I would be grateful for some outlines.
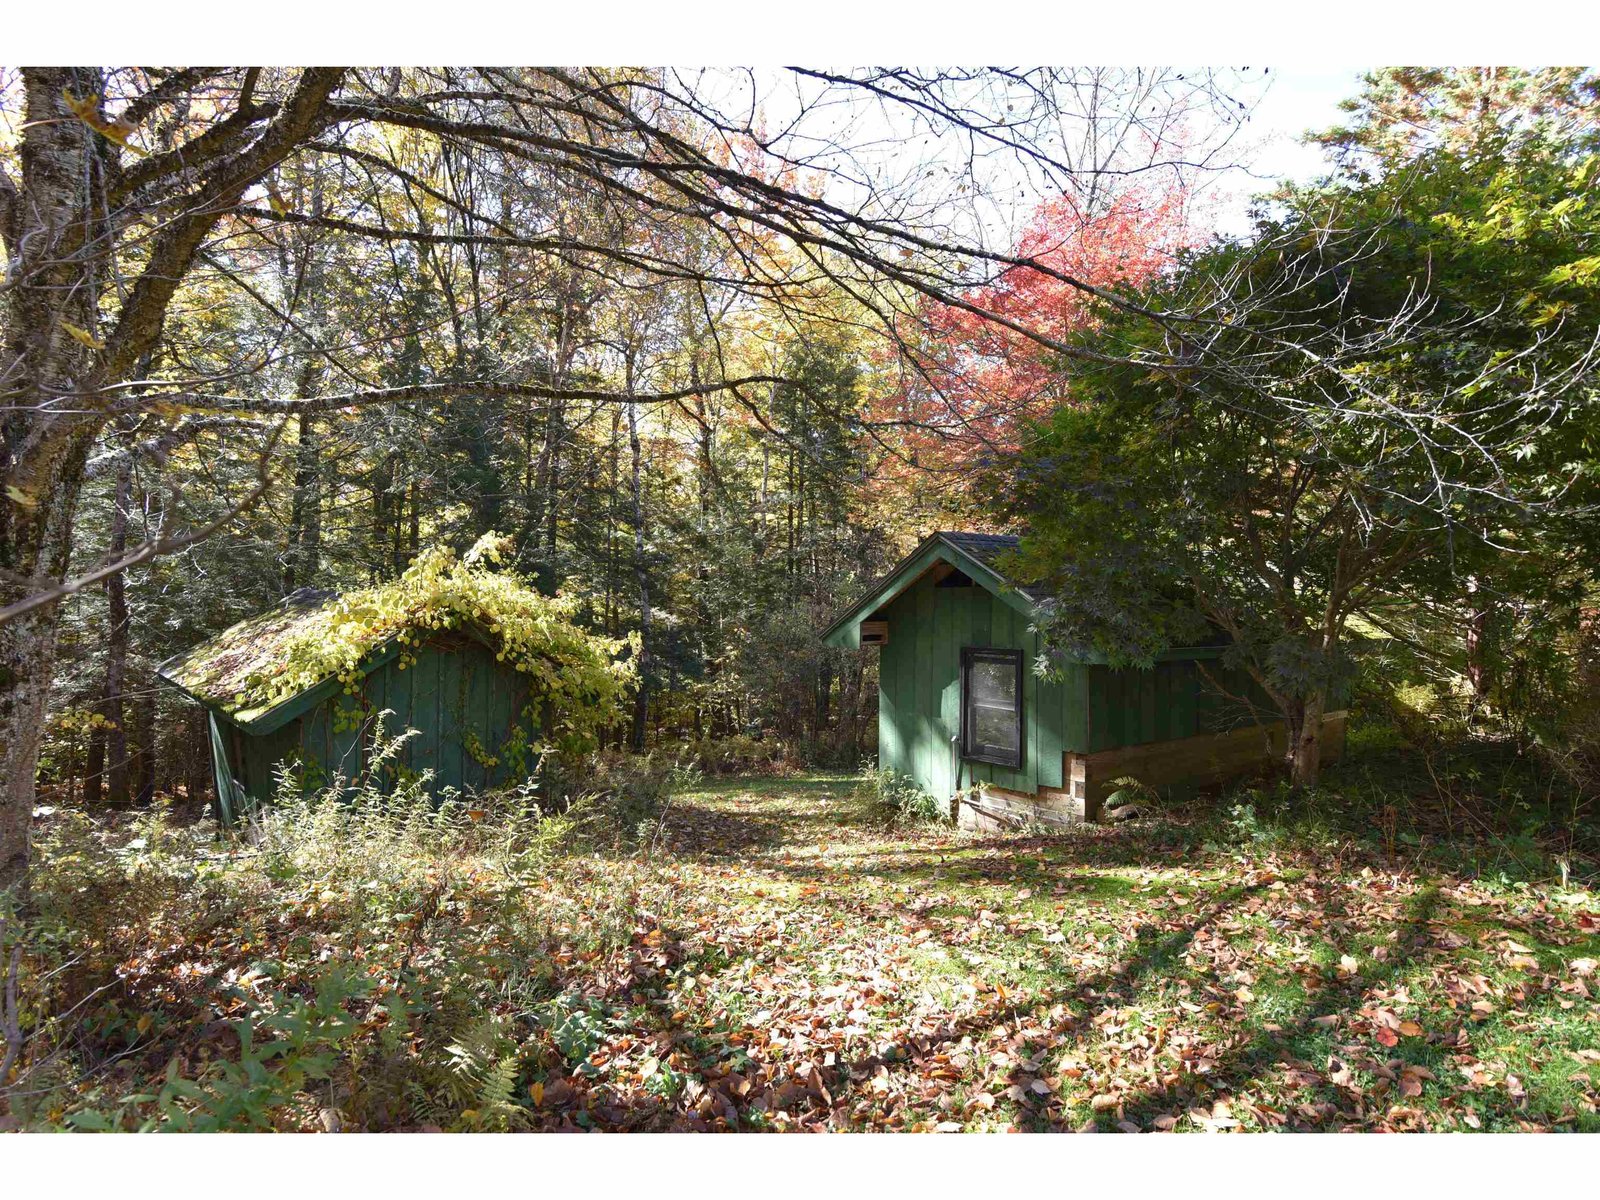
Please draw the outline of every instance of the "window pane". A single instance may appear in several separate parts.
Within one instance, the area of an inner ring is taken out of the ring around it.
[[[984,760],[1002,762],[1020,760],[1020,732],[1019,657],[1014,655],[973,654],[966,659],[965,696],[966,753]]]
[[[1017,723],[1014,710],[985,708],[975,708],[972,718],[972,733],[973,749],[1011,752],[1017,748]]]
[[[1016,668],[1013,663],[979,659],[973,662],[970,683],[974,700],[981,704],[995,704],[1014,708],[1015,702]]]

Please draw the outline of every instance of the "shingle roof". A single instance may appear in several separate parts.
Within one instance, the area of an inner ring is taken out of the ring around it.
[[[821,637],[825,644],[851,646],[860,621],[876,608],[890,601],[932,565],[931,556],[937,556],[975,576],[975,582],[1000,596],[1003,601],[1024,615],[1031,617],[1037,604],[1049,596],[1045,589],[1015,584],[997,564],[1008,552],[1017,548],[1019,540],[1016,536],[959,531],[938,531],[928,535],[911,553],[840,614]]]
[[[1014,551],[1020,543],[1019,537],[1011,535],[979,533],[958,531],[939,531],[936,536],[946,541],[978,561],[1036,602],[1049,596],[1048,590],[1019,583],[1011,579],[998,567],[998,562],[1007,552]]]

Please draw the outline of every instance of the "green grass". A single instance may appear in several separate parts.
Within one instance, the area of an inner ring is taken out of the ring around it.
[[[1481,1128],[1595,1128],[1597,1068],[1579,1056],[1600,1046],[1595,1003],[1574,992],[1573,963],[1595,955],[1586,904],[1553,906],[1534,889],[1505,889],[1383,861],[1344,844],[1334,853],[1288,849],[1292,836],[1267,853],[1213,844],[1216,830],[1086,830],[1054,837],[885,828],[842,798],[847,781],[831,777],[781,781],[726,781],[679,799],[698,829],[760,829],[760,838],[723,838],[740,848],[725,898],[753,906],[790,905],[790,972],[817,989],[862,975],[866,965],[893,961],[900,987],[863,1036],[933,1030],[932,1043],[910,1036],[912,1062],[896,1067],[918,1099],[826,1124],[890,1126],[1163,1128],[1471,1128],[1469,1112]],[[952,1078],[916,1074],[916,1055],[966,1046]],[[1531,965],[1503,947],[1507,938],[1526,949]],[[967,1111],[975,1094],[995,1103]]]

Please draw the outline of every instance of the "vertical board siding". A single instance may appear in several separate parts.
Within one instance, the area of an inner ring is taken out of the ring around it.
[[[243,793],[258,803],[272,799],[280,766],[297,763],[307,789],[325,787],[337,774],[351,780],[366,768],[379,712],[392,710],[383,727],[386,740],[413,728],[419,732],[407,742],[401,760],[410,771],[433,770],[432,787],[480,790],[516,782],[503,749],[522,719],[527,690],[516,670],[495,660],[494,652],[476,641],[455,638],[416,649],[416,665],[402,671],[397,657],[381,664],[366,676],[356,697],[340,692],[276,731],[253,735],[231,725],[223,726],[223,748]],[[341,705],[364,710],[358,728],[334,732],[334,713]],[[465,749],[465,734],[473,733],[486,754],[500,760],[490,768]]]
[[[889,639],[880,652],[879,762],[884,769],[907,775],[934,796],[946,797],[959,787],[983,782],[1028,794],[1064,786],[1063,757],[1067,752],[1084,753],[1230,730],[1258,719],[1273,719],[1268,699],[1244,672],[1223,669],[1217,660],[1206,661],[1206,670],[1234,696],[1221,695],[1192,660],[1162,661],[1149,670],[1079,663],[1060,664],[1058,681],[1041,679],[1032,669],[1043,648],[1028,619],[981,585],[940,588],[926,574],[879,612],[889,625]],[[1019,649],[1025,657],[1022,765],[1015,769],[957,760],[950,743],[960,728],[960,651],[966,647]]]
[[[917,644],[915,667],[916,679],[913,713],[913,774],[920,780],[925,780],[929,788],[935,787],[931,749],[933,716],[931,699],[933,690],[932,623],[933,598],[930,589],[920,588],[915,592],[916,618],[914,634]]]
[[[1037,685],[1037,716],[1030,721],[1037,736],[1036,773],[1039,785],[1043,787],[1063,787],[1063,761],[1065,745],[1065,701],[1066,683],[1039,679]],[[1029,660],[1026,664],[1030,679],[1034,679],[1033,666],[1042,651],[1042,639],[1036,634],[1032,636]]]
[[[1117,669],[1097,665],[1085,668],[1090,713],[1085,747],[1089,752],[1212,733],[1227,732],[1258,720],[1277,720],[1268,698],[1245,672],[1223,668],[1215,659],[1205,663],[1205,671],[1233,696],[1220,694],[1194,660],[1162,661],[1149,670],[1135,668]]]
[[[469,655],[469,685],[467,691],[467,712],[469,716],[469,727],[476,736],[485,753],[497,757],[500,744],[491,724],[492,712],[488,682],[491,671],[480,659],[482,652]],[[492,771],[468,753],[463,764],[466,785],[478,789],[486,788],[491,785]]]
[[[1087,752],[1089,745],[1088,712],[1088,670],[1082,663],[1068,663],[1062,667],[1063,739],[1063,750],[1079,753]]]
[[[439,730],[437,762],[437,779],[440,787],[460,788],[462,779],[462,761],[464,754],[461,744],[462,690],[462,666],[460,654],[435,654],[439,669],[439,690],[438,694]]]
[[[910,776],[923,789],[940,798],[979,781],[1031,793],[1041,786],[1062,787],[1062,751],[1083,748],[1072,723],[1081,718],[1081,670],[1070,666],[1062,683],[1040,680],[1032,669],[1041,647],[1029,621],[981,585],[939,588],[926,576],[881,610],[889,626],[888,640],[879,653],[879,764],[883,769]],[[1022,766],[1014,769],[960,760],[951,739],[959,737],[961,715],[960,654],[965,647],[1016,649],[1024,653],[1024,720]]]

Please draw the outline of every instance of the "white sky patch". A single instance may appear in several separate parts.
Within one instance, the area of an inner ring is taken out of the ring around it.
[[[991,143],[972,159],[973,144],[958,131],[943,131],[910,107],[873,98],[856,89],[837,89],[782,69],[679,69],[673,82],[730,118],[752,118],[783,156],[816,172],[828,198],[841,206],[965,240],[995,251],[1010,251],[1038,206],[1060,194],[1068,180]],[[1229,68],[1218,84],[1229,100],[1215,107],[1195,103],[1178,122],[1204,164],[1183,169],[1196,231],[1246,235],[1252,199],[1286,179],[1306,183],[1326,170],[1324,151],[1301,140],[1308,131],[1325,129],[1341,120],[1338,102],[1358,94],[1361,68]],[[1083,122],[1065,111],[1042,150],[1070,161],[1094,159],[1082,137]],[[980,109],[989,104],[997,115],[1010,98],[975,85],[968,100]],[[1157,171],[1137,178],[1161,188],[1176,181],[1172,171]],[[1122,166],[1140,162],[1139,136],[1132,136]],[[1073,177],[1080,185],[1092,175],[1090,171]]]
[[[1344,116],[1338,103],[1359,93],[1361,73],[1374,67],[1341,69],[1268,69],[1269,85],[1248,121],[1240,166],[1219,176],[1211,185],[1212,219],[1219,233],[1239,236],[1249,230],[1248,212],[1251,196],[1270,190],[1280,181],[1310,182],[1327,168],[1323,148],[1302,142],[1307,131],[1319,131],[1339,123]]]

